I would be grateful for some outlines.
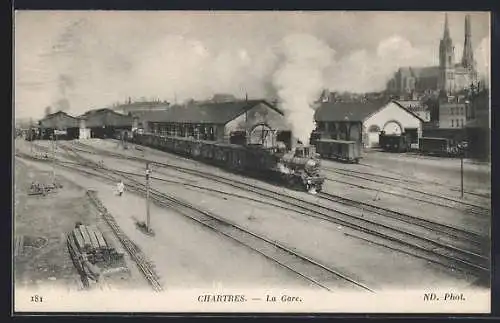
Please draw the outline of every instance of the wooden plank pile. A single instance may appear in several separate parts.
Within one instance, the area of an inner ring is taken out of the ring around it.
[[[111,273],[115,271],[114,269],[119,270],[126,269],[123,253],[119,253],[106,239],[100,230],[93,226],[82,225],[78,223],[72,231],[68,233],[67,243],[70,254],[77,269],[82,277],[82,281],[87,288],[89,285],[89,278],[97,282],[104,272]]]
[[[35,183],[33,182],[30,187],[28,191],[28,195],[45,195],[48,193],[55,193],[58,189],[63,187],[62,185],[57,183],[49,184],[45,184]]]

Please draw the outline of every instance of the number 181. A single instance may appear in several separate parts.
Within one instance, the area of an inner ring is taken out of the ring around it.
[[[36,295],[32,296],[31,297],[31,302],[39,303],[43,302],[43,300],[42,296]]]

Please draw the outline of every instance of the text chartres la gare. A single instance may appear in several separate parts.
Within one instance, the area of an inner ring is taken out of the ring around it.
[[[278,296],[266,295],[265,297],[253,298],[248,298],[244,295],[232,295],[210,294],[205,294],[197,296],[198,302],[209,303],[216,303],[247,302],[249,299],[253,301],[279,302],[287,303],[294,302],[302,302],[302,298],[295,296],[282,295]]]

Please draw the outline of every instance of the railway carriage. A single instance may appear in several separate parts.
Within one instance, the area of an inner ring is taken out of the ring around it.
[[[328,158],[353,163],[358,163],[361,158],[361,150],[358,142],[354,141],[349,141],[329,139],[316,139],[315,142],[317,151],[322,158]]]

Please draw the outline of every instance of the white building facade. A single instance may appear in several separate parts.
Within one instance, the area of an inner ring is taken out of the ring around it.
[[[410,135],[412,144],[418,144],[418,140],[422,135],[422,127],[423,119],[407,110],[401,105],[394,101],[391,101],[367,117],[363,121],[363,130],[365,147],[370,148],[377,147],[379,143],[379,135],[382,130],[387,134],[399,134],[406,133]]]

